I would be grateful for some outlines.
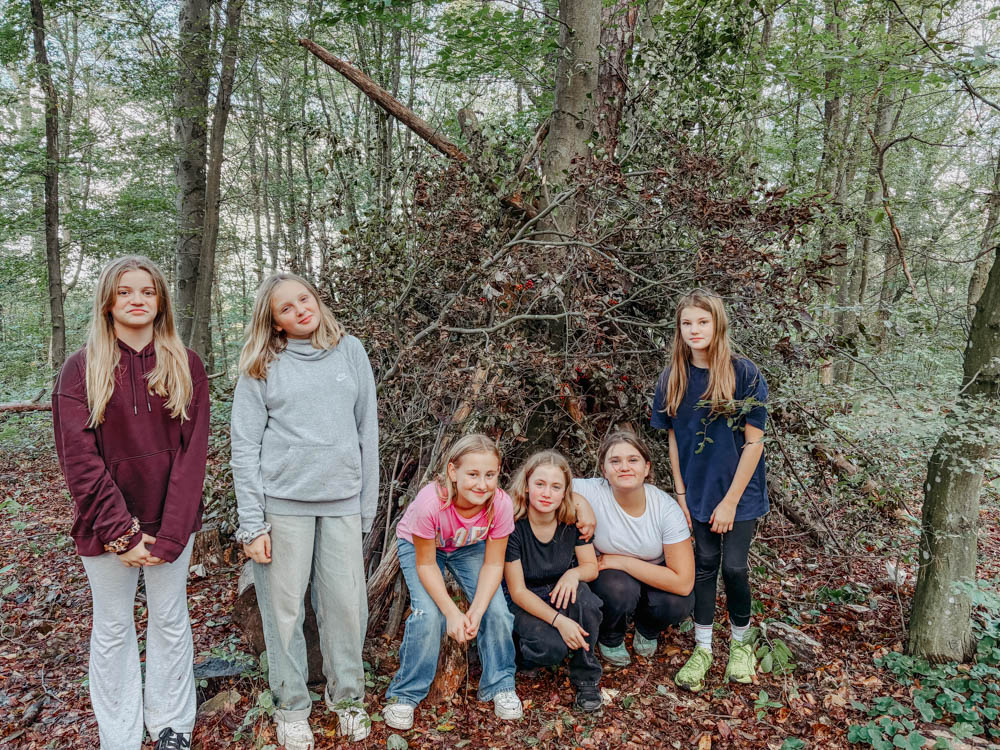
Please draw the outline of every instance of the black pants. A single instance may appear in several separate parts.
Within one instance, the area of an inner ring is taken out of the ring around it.
[[[666,627],[678,624],[690,615],[694,601],[693,594],[682,596],[657,589],[639,581],[623,571],[608,569],[601,572],[591,586],[603,602],[603,613],[599,641],[603,645],[611,647],[620,645],[623,641],[629,619],[634,619],[636,630],[648,639],[655,639]]]
[[[755,531],[757,519],[735,522],[731,531],[724,534],[711,532],[711,524],[693,520],[693,535],[695,539],[695,577],[694,592],[695,596],[694,619],[696,624],[707,626],[713,623],[715,614],[717,581],[720,565],[726,593],[728,613],[732,623],[738,627],[746,626],[750,621],[751,599],[748,574],[748,553]]]
[[[577,649],[571,651],[556,628],[522,609],[515,604],[511,608],[514,618],[514,628],[521,664],[528,668],[560,664],[569,655],[569,676],[571,684],[578,688],[597,685],[603,672],[595,651],[601,620],[601,603],[585,582],[578,585],[576,601],[559,610],[562,615],[580,624],[588,634],[589,650]],[[547,602],[554,585],[528,588],[532,592]]]

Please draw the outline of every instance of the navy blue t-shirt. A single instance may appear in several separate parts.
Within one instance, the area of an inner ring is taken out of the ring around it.
[[[651,420],[653,428],[674,430],[679,454],[680,472],[685,485],[687,506],[693,518],[706,523],[731,486],[745,443],[744,425],[749,424],[763,430],[766,420],[767,385],[758,368],[749,359],[734,357],[736,414],[711,414],[708,406],[697,406],[708,386],[709,370],[689,364],[687,390],[675,416],[671,417],[664,410],[669,367],[664,370],[656,385]],[[763,455],[737,506],[735,520],[742,521],[758,518],[769,511],[765,474],[765,464]],[[747,414],[741,413],[740,403],[749,401]]]

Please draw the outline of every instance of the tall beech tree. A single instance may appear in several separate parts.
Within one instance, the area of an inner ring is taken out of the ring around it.
[[[185,344],[192,341],[206,203],[207,125],[207,104],[211,70],[209,54],[211,37],[209,0],[183,0],[180,7],[177,54],[178,78],[175,100],[174,131],[176,153],[177,207],[177,230],[175,251],[176,293],[175,299],[178,331]]]
[[[965,407],[960,416],[956,414],[938,441],[928,465],[923,509],[918,580],[912,606],[908,646],[909,652],[933,661],[964,661],[972,655],[975,645],[971,630],[971,599],[955,586],[959,582],[976,580],[980,497],[984,475],[984,461],[994,455],[999,443],[995,432],[997,408],[1000,397],[1000,265],[994,252],[993,264],[984,290],[977,303],[964,358],[961,402]]]
[[[546,190],[545,203],[549,202],[557,189],[566,185],[575,160],[589,158],[591,151],[589,143],[594,132],[595,94],[598,82],[602,8],[601,0],[559,0],[560,33],[559,38],[559,57],[556,75],[552,116],[548,134],[544,145],[542,163]],[[562,233],[571,234],[575,231],[578,217],[575,205],[570,201],[553,214],[555,227]]]
[[[45,141],[46,147],[44,188],[45,210],[45,240],[51,332],[49,360],[53,369],[58,370],[63,364],[66,354],[65,324],[59,234],[59,197],[58,193],[59,155],[58,99],[52,77],[46,46],[46,34],[43,8],[41,0],[30,0],[36,70],[45,101]]]

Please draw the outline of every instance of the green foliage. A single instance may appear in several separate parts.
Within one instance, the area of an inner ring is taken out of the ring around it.
[[[756,717],[758,721],[764,721],[766,716],[770,709],[782,707],[783,704],[770,698],[769,694],[765,690],[760,690],[754,704],[756,711]]]
[[[1000,601],[996,580],[961,584],[978,608],[973,624],[978,646],[972,665],[954,663],[932,664],[925,659],[892,651],[876,659],[875,664],[891,672],[899,684],[909,688],[913,709],[889,695],[878,697],[870,707],[855,701],[854,707],[869,717],[869,722],[850,726],[848,738],[851,742],[869,745],[877,750],[884,748],[918,748],[927,740],[916,730],[915,715],[927,723],[951,723],[950,732],[958,738],[981,737],[996,740],[1000,734]]]

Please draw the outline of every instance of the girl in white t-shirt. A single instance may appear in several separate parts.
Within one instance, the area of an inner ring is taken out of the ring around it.
[[[628,619],[635,621],[634,651],[640,656],[650,657],[656,652],[658,635],[668,626],[677,624],[690,615],[693,606],[694,558],[687,519],[679,506],[668,494],[645,481],[651,476],[650,452],[641,439],[631,432],[616,431],[604,440],[599,451],[599,465],[604,478],[572,479],[573,491],[588,501],[597,519],[594,544],[599,554],[599,577],[589,586],[603,601],[603,618],[598,639],[598,652],[612,666],[625,666],[631,661],[624,642]]]

